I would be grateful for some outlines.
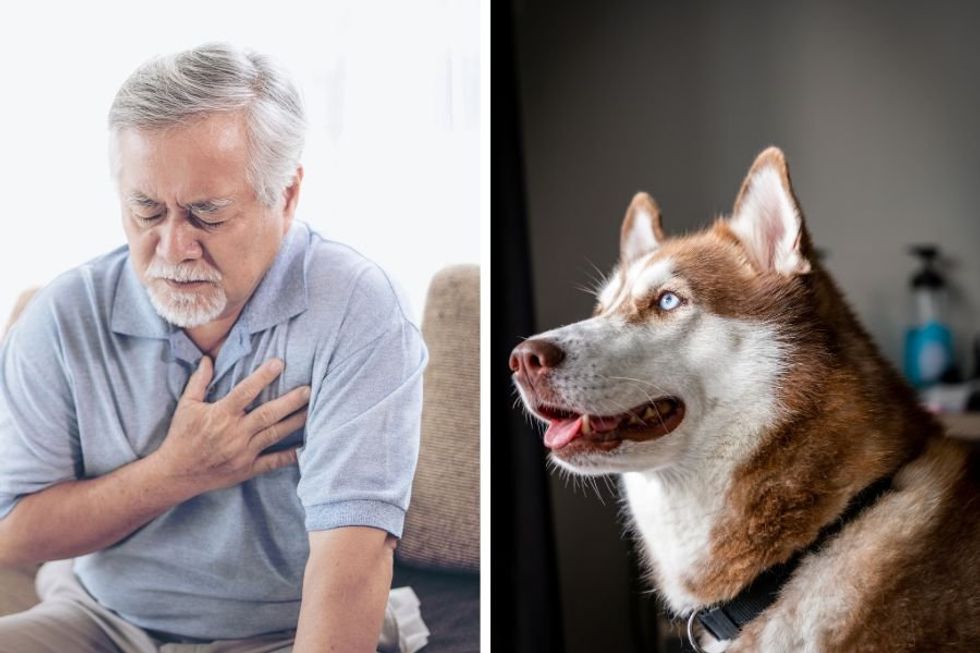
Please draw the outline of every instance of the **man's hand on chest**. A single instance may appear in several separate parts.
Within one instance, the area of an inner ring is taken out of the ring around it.
[[[205,356],[190,378],[177,406],[166,439],[154,455],[172,477],[194,485],[203,492],[235,485],[258,475],[296,462],[296,448],[263,454],[264,450],[303,426],[306,421],[310,390],[308,386],[301,386],[248,412],[245,408],[282,372],[283,362],[277,359],[270,359],[238,384],[223,398],[213,403],[203,401],[213,374],[213,362]]]

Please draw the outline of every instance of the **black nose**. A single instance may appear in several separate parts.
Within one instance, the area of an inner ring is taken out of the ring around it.
[[[532,383],[546,371],[559,365],[566,355],[560,347],[549,341],[538,339],[531,339],[523,342],[512,351],[509,362],[511,370],[517,374],[526,376]]]

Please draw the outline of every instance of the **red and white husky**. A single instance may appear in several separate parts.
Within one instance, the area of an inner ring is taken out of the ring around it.
[[[651,580],[676,615],[699,617],[744,595],[768,573],[785,572],[762,608],[724,635],[701,632],[700,646],[713,651],[980,651],[980,459],[966,445],[945,439],[940,425],[917,405],[916,397],[881,356],[814,255],[782,152],[772,147],[760,154],[742,185],[731,216],[694,235],[666,237],[656,203],[642,192],[633,199],[622,226],[620,262],[602,289],[592,318],[536,335],[520,344],[510,357],[515,381],[530,412],[548,425],[544,440],[556,464],[581,475],[620,474],[632,522],[648,563]]]

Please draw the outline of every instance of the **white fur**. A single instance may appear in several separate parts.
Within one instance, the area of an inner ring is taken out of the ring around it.
[[[624,442],[611,452],[582,455],[569,459],[553,458],[558,465],[580,474],[622,473],[626,501],[647,555],[659,571],[657,585],[673,611],[682,615],[697,606],[693,598],[683,588],[683,578],[693,575],[707,550],[711,527],[721,512],[731,471],[750,454],[759,435],[777,419],[779,411],[774,394],[784,355],[775,330],[765,324],[717,316],[686,304],[655,324],[631,324],[613,315],[600,316],[537,335],[556,344],[567,353],[561,367],[553,372],[551,383],[567,405],[598,416],[616,414],[660,396],[682,397],[686,407],[684,420],[674,432],[651,442]],[[669,261],[663,261],[635,274],[638,283],[649,283],[646,292],[671,276]]]
[[[702,399],[688,409],[697,413],[685,417],[684,423],[665,439],[677,436],[686,440],[684,451],[669,468],[623,474],[623,485],[635,528],[648,555],[658,571],[658,587],[674,613],[686,614],[699,605],[683,588],[683,579],[694,576],[708,550],[710,530],[721,515],[729,482],[735,467],[748,457],[761,433],[777,419],[779,410],[773,391],[780,371],[781,350],[772,328],[713,315],[690,345],[688,363],[698,376]]]
[[[635,301],[648,296],[654,291],[671,279],[674,275],[672,262],[668,257],[645,266],[641,265],[635,265],[630,269],[629,297]]]
[[[638,443],[627,441],[611,452],[590,454],[567,460],[556,459],[559,464],[579,473],[596,474],[657,470],[687,461],[688,465],[705,464],[731,445],[729,434],[768,424],[775,416],[776,408],[772,395],[782,356],[780,342],[772,328],[760,323],[721,317],[703,311],[692,303],[681,306],[660,322],[640,324],[630,323],[616,314],[603,315],[539,334],[535,337],[551,341],[566,353],[562,365],[551,373],[550,384],[564,406],[592,415],[615,415],[663,396],[679,396],[685,403],[685,417],[678,429],[654,442]],[[731,415],[740,415],[740,420],[732,421]],[[705,445],[718,439],[722,442]]]
[[[613,274],[599,292],[598,297],[599,303],[605,311],[613,311],[620,307],[625,300],[636,300],[647,295],[654,289],[663,284],[674,275],[673,264],[669,258],[651,262],[644,258],[632,262]]]
[[[786,189],[779,173],[774,166],[767,166],[754,173],[736,214],[731,218],[730,227],[764,270],[770,270],[786,275],[809,272],[810,266],[799,250],[802,222],[794,201]]]
[[[644,258],[628,265],[619,272],[614,273],[598,294],[598,301],[605,311],[616,311],[627,300],[635,301],[648,295],[652,291],[670,279],[673,275],[673,265],[670,259],[663,259],[651,262]]]
[[[659,245],[654,232],[654,216],[644,208],[636,207],[633,211],[629,229],[623,234],[621,250],[621,256],[624,262],[631,262],[655,250]]]
[[[607,309],[613,305],[622,289],[622,286],[619,274],[614,272],[609,281],[605,284],[597,295],[598,304]]]

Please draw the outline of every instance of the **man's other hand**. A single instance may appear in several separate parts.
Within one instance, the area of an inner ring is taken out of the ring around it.
[[[190,483],[203,492],[235,485],[255,476],[296,462],[296,448],[263,454],[264,450],[305,425],[310,394],[310,386],[301,386],[248,412],[245,408],[283,371],[283,361],[274,358],[267,361],[230,391],[227,396],[213,403],[205,401],[208,386],[213,376],[213,365],[209,357],[205,356],[189,380],[179,401],[165,440],[155,455],[168,474],[182,482]]]

